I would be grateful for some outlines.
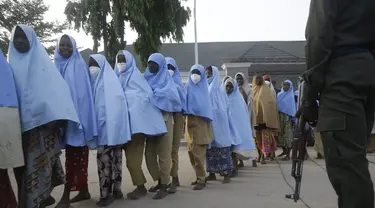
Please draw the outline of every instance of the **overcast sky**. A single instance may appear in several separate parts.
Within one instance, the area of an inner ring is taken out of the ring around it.
[[[197,20],[198,42],[247,41],[278,40],[304,40],[304,33],[309,7],[310,0],[214,0],[197,0]],[[47,5],[51,8],[46,15],[46,19],[51,20],[57,19],[62,21],[66,19],[64,11],[66,0],[44,0]],[[68,30],[64,32],[73,36],[77,41],[78,47],[88,48],[92,48],[93,42],[90,36],[87,36],[83,31],[79,32]],[[185,36],[184,42],[194,42],[194,23],[192,14],[191,20],[184,29]],[[128,45],[135,41],[137,37],[137,33],[126,27],[126,38]],[[193,12],[193,0],[188,0],[185,5],[190,7]]]

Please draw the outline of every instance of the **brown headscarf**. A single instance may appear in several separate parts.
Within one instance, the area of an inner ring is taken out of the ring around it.
[[[279,117],[274,93],[271,89],[264,81],[262,85],[257,85],[256,82],[256,76],[254,76],[253,79],[252,83],[253,95],[253,100],[255,119],[255,125],[265,123],[268,128],[270,128],[274,129],[278,131],[280,128]]]

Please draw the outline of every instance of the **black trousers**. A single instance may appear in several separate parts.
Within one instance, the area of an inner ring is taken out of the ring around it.
[[[326,165],[329,179],[338,196],[338,208],[374,208],[374,194],[373,185],[369,171],[369,165],[366,155],[366,149],[374,121],[375,95],[375,57],[369,52],[355,53],[333,59],[330,63],[324,78],[324,85],[320,100],[319,118],[317,126],[317,130],[321,133],[326,161]]]

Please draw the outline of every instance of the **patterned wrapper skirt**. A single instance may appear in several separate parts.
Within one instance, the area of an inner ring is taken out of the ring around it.
[[[230,173],[232,170],[232,168],[231,147],[225,147],[223,148],[213,148],[207,149],[206,157],[207,157],[206,161],[207,172],[212,173],[216,173],[225,175]]]
[[[293,147],[292,146],[293,136],[293,129],[291,117],[283,113],[279,113],[280,121],[280,126],[281,131],[278,137],[278,145],[282,147],[289,148]]]
[[[0,169],[0,208],[16,208],[17,206],[16,198],[15,197],[11,184],[8,173],[9,172],[5,169]]]
[[[48,128],[45,126],[38,127],[28,131],[23,134],[23,148],[25,160],[25,171],[22,184],[23,184],[21,195],[22,196],[19,201],[20,207],[34,208],[38,208],[41,202],[49,196],[53,188],[54,187],[65,183],[65,177],[60,159],[61,152],[59,146],[60,129],[58,127]]]
[[[271,129],[267,128],[256,132],[256,140],[257,140],[256,144],[258,149],[262,151],[265,156],[266,156],[270,153],[272,153],[277,150],[276,142],[274,137],[274,133]]]
[[[65,164],[66,170],[66,179],[68,184],[72,187],[70,191],[79,191],[82,189],[88,188],[88,174],[87,170],[88,168],[88,164],[89,150],[87,146],[83,147],[75,147],[67,145],[66,150],[66,160]]]
[[[120,146],[108,146],[98,150],[97,157],[97,163],[99,179],[100,191],[100,198],[105,199],[112,196],[114,191],[121,191],[122,175],[122,150]]]

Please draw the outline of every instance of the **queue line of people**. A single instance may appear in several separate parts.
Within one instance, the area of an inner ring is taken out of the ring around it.
[[[188,152],[191,164],[196,174],[196,180],[192,182],[194,191],[205,188],[207,181],[216,180],[216,173],[224,176],[223,183],[229,183],[231,177],[236,176],[244,160],[253,160],[253,166],[256,166],[256,159],[265,165],[265,158],[276,151],[276,136],[280,132],[287,134],[284,127],[280,128],[279,111],[292,119],[289,103],[290,91],[294,97],[292,83],[284,82],[285,88],[276,97],[273,90],[261,76],[254,76],[252,86],[248,84],[246,76],[240,73],[233,78],[227,77],[221,80],[219,70],[214,66],[193,65],[191,68],[187,85],[183,86],[176,61],[159,53],[151,54],[144,75],[137,68],[133,55],[125,50],[119,51],[114,70],[103,55],[95,54],[90,56],[88,66],[84,61],[78,51],[74,38],[66,35],[58,39],[53,63],[31,27],[24,25],[18,25],[13,29],[8,56],[9,65],[1,53],[0,60],[2,77],[6,78],[7,82],[0,82],[4,90],[0,95],[0,111],[2,115],[0,133],[2,146],[7,145],[7,150],[1,149],[0,154],[9,156],[2,157],[0,163],[0,188],[7,191],[5,195],[0,195],[0,205],[7,207],[17,207],[7,172],[7,168],[14,168],[18,189],[18,208],[41,208],[54,204],[55,200],[50,194],[54,187],[65,184],[64,193],[57,207],[61,208],[70,207],[70,204],[92,198],[87,185],[88,152],[94,149],[98,151],[97,160],[100,190],[100,199],[97,206],[107,206],[117,199],[124,198],[121,190],[122,174],[122,150],[125,150],[126,162],[135,189],[126,195],[128,199],[136,200],[146,195],[147,191],[155,193],[153,199],[162,199],[171,193],[175,193],[180,184],[178,176],[178,151],[186,117],[185,135],[188,145]],[[145,186],[146,180],[142,169],[143,155],[149,172],[156,184],[148,190]],[[60,159],[61,149],[65,149],[65,175]],[[79,191],[77,196],[70,198],[71,191]],[[290,148],[286,141],[285,148]]]

